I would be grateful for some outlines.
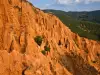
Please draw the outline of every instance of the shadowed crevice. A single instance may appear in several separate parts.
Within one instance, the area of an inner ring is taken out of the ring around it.
[[[22,63],[24,67],[24,69],[22,71],[22,75],[25,75],[25,71],[28,69],[28,65],[26,63]]]
[[[14,48],[13,47],[13,39],[10,46],[10,47],[8,51],[8,53],[11,53],[12,52]]]
[[[55,72],[53,66],[51,62],[49,62],[50,68],[51,71],[53,75],[57,75],[56,70]]]
[[[66,54],[67,55],[62,55],[59,61],[59,63],[63,66],[70,72],[74,75],[98,75],[98,71],[92,66],[90,65],[86,62],[84,60],[81,56],[76,55],[72,55]]]

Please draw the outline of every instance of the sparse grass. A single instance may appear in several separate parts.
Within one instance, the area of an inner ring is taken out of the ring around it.
[[[14,6],[15,9],[18,9],[19,12],[18,13],[19,16],[23,15],[22,14],[22,8],[18,6]]]
[[[77,40],[74,40],[75,43],[78,48],[79,46]]]
[[[43,39],[41,36],[36,36],[34,39],[36,43],[40,46],[41,46]]]
[[[36,9],[31,2],[27,1],[28,4],[29,2],[29,4],[32,8],[35,13],[38,13]]]
[[[30,2],[27,2],[32,6],[34,5]]]
[[[37,14],[38,13],[35,7],[33,5],[32,7],[33,11]]]
[[[20,13],[21,9],[19,6],[14,6],[15,9],[16,7],[19,11]]]

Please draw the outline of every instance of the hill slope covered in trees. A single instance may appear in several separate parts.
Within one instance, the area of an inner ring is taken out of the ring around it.
[[[49,13],[51,13],[57,16],[57,18],[58,16],[60,20],[66,25],[74,32],[79,34],[80,36],[85,37],[89,39],[98,40],[100,40],[100,10],[88,12],[84,11],[85,12],[67,12],[59,10],[44,10],[44,12]]]

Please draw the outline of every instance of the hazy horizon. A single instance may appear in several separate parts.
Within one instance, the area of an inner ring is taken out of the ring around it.
[[[29,0],[33,5],[43,10],[46,9],[50,9],[59,10],[68,11],[66,12],[71,11],[91,11],[100,10],[100,0]]]
[[[89,12],[96,11],[100,11],[100,9],[98,10],[90,10],[88,11],[89,10],[84,11],[86,10],[82,11],[84,10],[77,11],[71,10],[73,11],[68,11],[57,9],[41,9],[44,10],[54,10],[67,12]]]

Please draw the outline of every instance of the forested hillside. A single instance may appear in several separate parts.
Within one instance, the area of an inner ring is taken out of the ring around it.
[[[67,12],[59,10],[44,10],[44,12],[53,14],[57,16],[57,18],[58,16],[60,20],[66,25],[74,32],[79,34],[80,36],[85,37],[89,39],[98,40],[100,40],[100,10],[88,12],[84,11],[85,12]]]

